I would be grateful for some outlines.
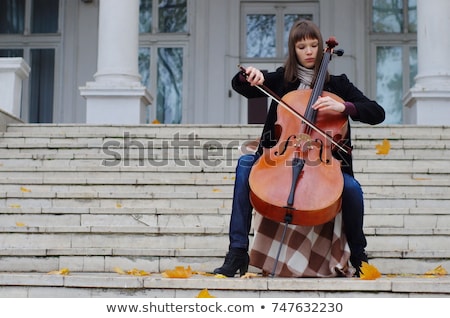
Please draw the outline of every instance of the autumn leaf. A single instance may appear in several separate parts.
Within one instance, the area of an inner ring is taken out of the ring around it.
[[[376,267],[363,261],[360,269],[361,273],[360,275],[360,279],[365,280],[374,280],[381,277],[381,274]]]
[[[21,205],[19,204],[10,204],[10,207],[13,208],[21,208]]]
[[[188,278],[192,276],[192,271],[190,267],[184,268],[183,266],[176,266],[174,270],[167,270],[162,273],[162,276],[168,278]]]
[[[52,271],[48,272],[48,274],[59,275],[69,275],[70,271],[68,268],[63,268],[60,270]]]
[[[216,275],[214,274],[209,272],[199,271],[194,271],[191,273],[198,275],[206,276],[207,277],[212,277]]]
[[[258,275],[255,273],[246,272],[245,274],[240,277],[243,279],[249,279],[257,277]]]
[[[204,289],[199,292],[199,294],[195,297],[198,298],[216,298],[216,297],[211,295],[207,289]]]
[[[126,271],[118,267],[115,267],[114,270],[117,273],[121,275],[141,276],[149,276],[150,274],[150,273],[143,270],[140,270],[136,268],[131,269]]]
[[[134,268],[130,270],[129,269],[126,273],[129,275],[136,276],[148,276],[151,274],[143,270],[139,270],[139,269]]]
[[[16,226],[19,227],[24,227],[27,225],[25,223],[21,222],[16,222]]]
[[[445,269],[445,268],[440,265],[439,266],[432,270],[426,272],[424,275],[447,275],[448,273]]]
[[[122,208],[122,204],[119,202],[116,203],[116,208]]]
[[[22,186],[22,187],[20,188],[21,192],[27,193],[32,191],[31,190],[27,188]]]
[[[378,144],[375,146],[377,150],[377,153],[375,154],[385,155],[389,153],[391,145],[390,144],[389,140],[385,139],[384,139],[381,144]]]
[[[126,271],[125,271],[122,269],[118,267],[114,267],[114,271],[119,274],[121,275],[125,275],[127,274]]]
[[[156,119],[152,121],[152,124],[160,124],[162,123],[158,120]]]

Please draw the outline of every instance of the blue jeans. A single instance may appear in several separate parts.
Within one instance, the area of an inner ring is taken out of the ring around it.
[[[249,197],[250,189],[248,181],[251,169],[253,165],[260,156],[256,154],[247,154],[240,157],[237,164],[231,216],[229,234],[229,249],[243,249],[248,250],[249,246],[249,234],[251,223],[253,209]],[[342,212],[344,227],[350,249],[352,254],[360,255],[364,250],[367,244],[363,229],[364,206],[362,189],[358,181],[350,175],[343,173],[344,181],[344,186],[342,196]]]

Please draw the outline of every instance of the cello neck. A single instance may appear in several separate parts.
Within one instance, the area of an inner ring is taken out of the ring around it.
[[[312,108],[312,105],[315,103],[322,93],[325,82],[327,76],[328,64],[331,59],[334,47],[338,44],[334,37],[330,37],[328,41],[326,42],[327,46],[322,59],[314,86],[312,90],[311,95],[307,107],[305,111],[305,117],[313,123],[315,122],[317,111]]]

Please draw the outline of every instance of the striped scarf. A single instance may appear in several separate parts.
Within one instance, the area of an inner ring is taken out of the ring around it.
[[[311,88],[311,85],[314,74],[314,69],[310,69],[306,68],[299,64],[297,66],[297,76],[300,80],[300,84],[298,88],[299,89],[307,89]]]

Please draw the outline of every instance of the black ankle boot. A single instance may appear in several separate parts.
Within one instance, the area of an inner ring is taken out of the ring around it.
[[[355,269],[356,271],[354,275],[359,278],[361,274],[361,270],[362,262],[364,262],[368,263],[368,259],[367,255],[365,251],[358,253],[351,253],[350,260],[350,261],[352,265]]]
[[[228,277],[234,277],[238,269],[241,277],[247,272],[249,264],[249,256],[247,252],[242,250],[231,249],[227,254],[225,258],[224,264],[220,267],[214,270],[214,274],[221,274]]]

